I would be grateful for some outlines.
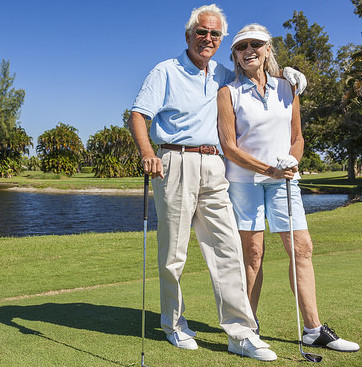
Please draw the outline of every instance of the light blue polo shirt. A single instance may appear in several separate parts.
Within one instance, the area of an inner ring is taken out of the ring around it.
[[[217,90],[235,79],[234,73],[227,69],[222,65],[210,59],[208,66],[208,72],[206,76],[204,71],[196,67],[189,58],[186,50],[177,58],[169,59],[156,65],[146,78],[136,98],[131,110],[141,113],[153,120],[150,133],[152,141],[156,144],[162,144],[169,143],[192,146],[205,145],[217,145],[219,141],[217,129]]]

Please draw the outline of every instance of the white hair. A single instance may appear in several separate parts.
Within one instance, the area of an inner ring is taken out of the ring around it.
[[[186,32],[190,34],[193,30],[195,27],[198,22],[199,24],[199,18],[201,14],[211,14],[219,17],[222,25],[222,29],[221,30],[223,34],[223,36],[227,36],[228,25],[225,14],[223,13],[221,9],[214,4],[210,4],[212,5],[205,5],[198,8],[193,9],[193,10],[189,19],[185,26],[186,30]]]
[[[253,31],[260,31],[265,33],[270,36],[270,40],[265,43],[268,45],[270,45],[271,49],[268,57],[265,61],[264,65],[264,69],[272,76],[279,76],[280,72],[280,69],[276,60],[275,56],[275,52],[274,48],[272,44],[272,36],[267,28],[257,23],[253,23],[243,27],[237,34]],[[232,53],[231,58],[234,63],[234,71],[237,76],[244,72],[238,61],[236,53],[236,43],[232,49]]]

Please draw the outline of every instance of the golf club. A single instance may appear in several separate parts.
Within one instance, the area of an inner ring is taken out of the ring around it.
[[[144,231],[143,254],[143,294],[142,317],[142,342],[141,363],[141,367],[149,367],[144,364],[144,355],[145,327],[145,284],[146,250],[147,227],[148,215],[148,202],[149,180],[149,175],[145,173],[144,178]]]
[[[298,296],[297,282],[296,269],[295,254],[294,245],[293,227],[292,216],[292,207],[291,192],[291,188],[290,179],[286,179],[287,196],[288,208],[289,221],[290,231],[291,251],[292,259],[293,277],[294,285],[294,290],[296,306],[297,313],[298,333],[298,342],[301,355],[309,362],[322,362],[322,356],[316,354],[308,353],[304,353],[302,347],[302,342],[300,322]]]

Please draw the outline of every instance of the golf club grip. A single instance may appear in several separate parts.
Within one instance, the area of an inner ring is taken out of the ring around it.
[[[148,216],[148,200],[149,182],[149,176],[150,175],[146,174],[144,176],[144,220],[147,220]]]
[[[288,214],[290,218],[292,215],[292,210],[291,193],[291,186],[290,179],[286,179],[287,198],[288,208]]]

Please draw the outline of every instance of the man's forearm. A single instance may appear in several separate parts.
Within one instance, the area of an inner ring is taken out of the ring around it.
[[[156,156],[154,152],[149,138],[144,116],[137,112],[131,112],[128,122],[132,136],[141,155],[143,165],[145,173],[152,175],[152,178],[159,177],[164,178],[162,161]]]
[[[131,112],[128,122],[132,136],[140,153],[142,158],[151,155],[155,155],[151,144],[149,140],[146,124],[143,115],[137,112]]]

